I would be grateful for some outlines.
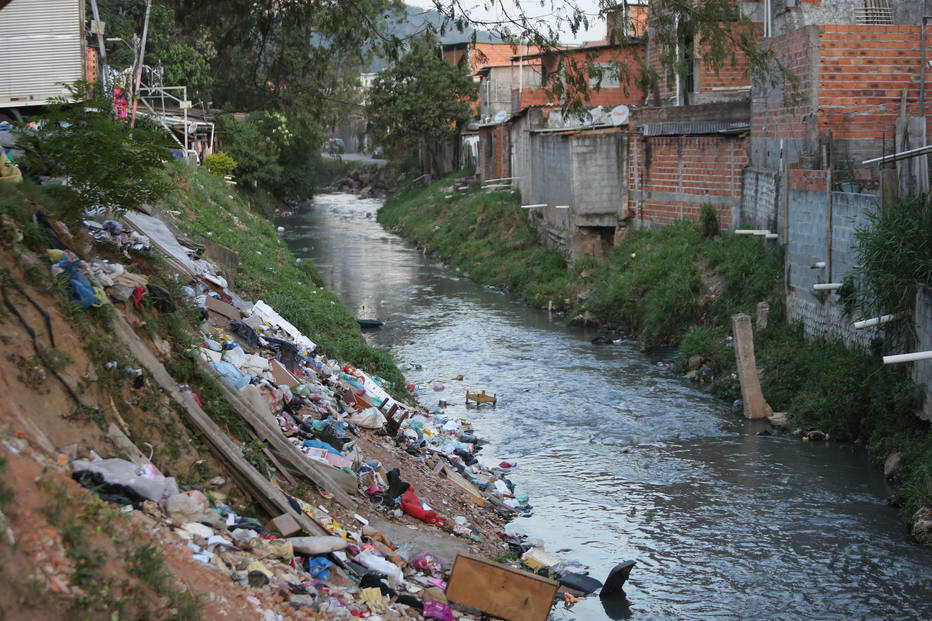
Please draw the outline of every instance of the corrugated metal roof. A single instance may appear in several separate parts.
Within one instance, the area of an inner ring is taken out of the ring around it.
[[[643,135],[648,137],[659,136],[690,135],[708,134],[739,133],[750,129],[750,121],[734,121],[732,122],[672,122],[666,123],[644,124],[641,128]]]

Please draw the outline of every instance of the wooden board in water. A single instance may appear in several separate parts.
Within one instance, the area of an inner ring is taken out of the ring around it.
[[[559,586],[558,582],[527,572],[518,570],[469,554],[459,554],[456,559],[447,587],[446,596],[450,601],[477,608],[490,615],[514,621],[546,621]]]

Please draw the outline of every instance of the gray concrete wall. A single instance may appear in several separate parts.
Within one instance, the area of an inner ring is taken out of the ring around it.
[[[523,178],[516,181],[525,204],[547,204],[546,208],[531,209],[529,218],[542,242],[559,249],[569,261],[584,255],[603,256],[610,246],[627,201],[626,169],[627,135],[620,129],[587,131],[563,134],[530,133],[528,127],[533,121],[519,127],[525,121],[519,121],[512,129],[512,136],[517,139],[514,175]],[[529,154],[526,160],[519,154],[525,147]],[[568,206],[560,210],[556,206]]]
[[[539,89],[541,86],[540,73],[531,68],[525,67],[522,76],[518,67],[491,67],[487,78],[483,79],[480,86],[480,103],[479,112],[480,116],[493,116],[503,110],[510,113],[518,111],[513,109],[512,90],[518,88],[522,83],[524,88]]]
[[[805,0],[796,0],[795,7],[787,9],[788,0],[772,0],[773,30],[775,35],[808,25],[837,24],[856,24],[857,9],[863,9],[865,5],[864,0],[824,0],[814,4]],[[919,24],[923,15],[929,15],[930,4],[929,0],[890,0],[889,5],[892,10],[892,19],[894,24]]]
[[[570,209],[554,209],[554,205],[571,205],[572,195],[572,168],[570,164],[570,145],[568,136],[540,134],[532,134],[530,138],[531,164],[533,184],[530,190],[530,198],[523,197],[527,203],[544,203],[552,206],[547,208],[531,210],[530,221],[537,230],[539,239],[544,243],[557,249],[565,255],[569,256],[571,230]]]
[[[825,269],[810,269],[813,263],[824,261],[826,254],[826,193],[817,191],[805,190],[789,190],[789,242],[786,252],[790,292],[787,303],[791,320],[800,321],[807,335],[841,339],[849,344],[867,346],[872,335],[869,330],[856,331],[850,325],[860,317],[847,317],[836,293],[813,292],[812,287],[815,283],[827,282]],[[877,197],[871,195],[834,192],[832,196],[833,227],[832,242],[832,282],[842,282],[846,274],[852,272],[856,261],[854,232],[857,228],[868,224],[868,214],[877,207]]]
[[[916,316],[917,322],[918,344],[917,351],[932,351],[932,285],[920,289],[917,295]],[[924,406],[920,418],[925,420],[932,421],[932,360],[924,360],[913,363],[912,377],[914,381],[926,387]]]
[[[534,182],[529,203],[546,203],[554,205],[566,205],[572,202],[572,168],[570,164],[570,144],[569,137],[564,135],[533,134],[530,139],[531,151],[531,164]]]
[[[742,195],[739,211],[735,219],[737,228],[746,228],[765,229],[775,232],[781,233],[783,229],[781,204],[782,180],[780,176],[770,171],[758,170],[747,166],[742,173]]]
[[[533,194],[532,190],[533,186],[534,172],[532,166],[532,153],[531,130],[539,128],[546,123],[542,113],[539,109],[529,109],[524,114],[513,121],[510,126],[510,136],[513,147],[512,158],[512,174],[515,178],[511,184],[520,191],[524,203],[532,202]]]
[[[616,227],[627,199],[627,187],[625,182],[627,142],[625,136],[619,131],[615,130],[610,132],[600,133],[580,133],[570,139],[573,188],[572,209],[575,226],[601,226]]]

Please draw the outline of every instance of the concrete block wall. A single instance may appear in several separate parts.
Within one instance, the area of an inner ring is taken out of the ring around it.
[[[710,203],[718,209],[721,228],[728,230],[734,227],[736,215],[741,204],[742,172],[748,161],[747,134],[733,135],[665,136],[653,137],[635,136],[631,141],[629,149],[629,210],[643,226],[665,225],[682,218],[696,220],[704,203]]]
[[[552,205],[545,209],[530,209],[530,222],[537,231],[539,240],[569,257],[571,230],[570,213],[569,209],[555,209],[553,205],[569,205],[572,200],[572,172],[570,164],[570,150],[569,137],[565,135],[532,134],[530,138],[531,166],[533,182],[529,196],[523,196],[523,200],[528,203]]]
[[[627,198],[625,179],[626,138],[619,129],[589,133],[580,133],[570,138],[570,150],[572,173],[572,209],[575,226],[616,226]]]
[[[927,286],[920,289],[917,295],[916,312],[918,339],[917,351],[932,351],[932,286]],[[926,387],[926,394],[923,409],[919,417],[924,420],[932,422],[932,360],[926,360],[913,363],[912,376],[915,382]]]
[[[747,167],[742,174],[742,193],[740,210],[736,220],[736,227],[744,227],[770,230],[778,233],[783,231],[781,203],[782,178],[774,173]]]
[[[842,282],[845,276],[852,272],[857,261],[855,231],[869,223],[868,214],[877,208],[878,199],[874,195],[832,192],[832,208],[833,218],[831,276],[822,268],[812,269],[811,264],[825,261],[826,253],[827,197],[824,188],[824,171],[804,171],[823,175],[821,189],[800,189],[800,185],[818,186],[818,180],[802,177],[806,183],[798,183],[801,176],[790,176],[789,203],[789,242],[786,248],[786,256],[789,278],[788,310],[791,320],[801,322],[806,334],[813,337],[839,338],[849,344],[867,346],[872,335],[869,331],[855,331],[851,325],[858,317],[846,316],[836,292],[813,292],[812,285],[824,282]]]
[[[856,24],[857,10],[865,7],[865,0],[796,0],[795,6],[789,7],[787,0],[771,0],[772,14],[774,19],[773,32],[777,35],[811,24]],[[892,10],[892,19],[894,24],[920,24],[923,16],[932,14],[932,3],[927,0],[890,0],[888,4]]]

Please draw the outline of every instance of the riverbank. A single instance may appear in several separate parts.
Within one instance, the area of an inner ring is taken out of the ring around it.
[[[539,245],[514,192],[456,192],[451,178],[426,186],[412,184],[402,188],[379,210],[379,222],[446,262],[449,268],[476,281],[511,291],[534,306],[562,311],[568,319],[634,335],[645,349],[671,344],[680,347],[680,371],[729,402],[741,398],[729,336],[731,315],[740,311],[755,316],[758,302],[770,304],[769,328],[757,332],[755,346],[764,394],[775,410],[786,412],[793,428],[820,430],[833,440],[866,443],[876,459],[889,465],[888,475],[898,483],[898,496],[892,500],[903,507],[904,520],[911,525],[918,509],[932,502],[932,432],[913,415],[919,395],[902,369],[884,367],[876,354],[850,350],[835,342],[805,340],[798,329],[783,322],[783,258],[780,246],[766,247],[760,239],[729,235],[704,235],[702,226],[681,223],[661,229],[635,232],[620,242],[603,262],[588,258],[567,266],[560,255]]]
[[[498,534],[521,507],[503,469],[474,464],[477,443],[466,423],[413,407],[390,355],[365,344],[353,317],[322,283],[313,265],[296,262],[270,223],[256,214],[220,179],[178,163],[167,170],[176,190],[147,216],[131,215],[123,222],[80,223],[69,218],[55,186],[1,185],[3,306],[0,316],[0,381],[5,398],[0,407],[0,526],[3,532],[0,601],[6,619],[48,618],[75,615],[241,619],[263,616],[330,618],[338,614],[382,613],[383,618],[421,618],[427,599],[436,610],[445,610],[443,595],[429,590],[448,576],[454,556],[465,552],[499,558],[505,543]],[[319,538],[309,542],[287,538],[301,533]],[[384,585],[366,567],[389,574]],[[71,478],[81,478],[94,493],[80,489]]]

